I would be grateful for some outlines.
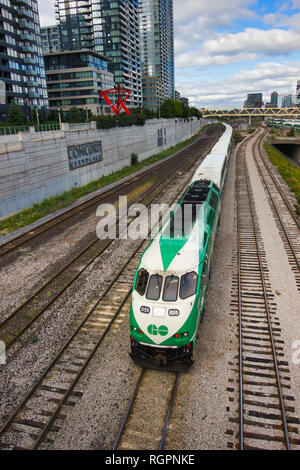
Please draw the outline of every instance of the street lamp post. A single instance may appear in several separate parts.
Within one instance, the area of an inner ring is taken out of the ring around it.
[[[61,118],[61,114],[60,113],[61,109],[59,106],[57,110],[58,112],[59,122],[60,130],[61,128],[62,122]]]
[[[37,124],[40,125],[39,116],[38,109],[36,106],[35,110],[36,112]]]
[[[90,121],[89,120],[88,109],[89,109],[87,105],[85,105],[84,108],[86,112],[86,122]]]

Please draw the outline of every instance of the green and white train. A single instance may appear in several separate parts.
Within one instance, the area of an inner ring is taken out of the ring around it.
[[[196,341],[199,324],[204,312],[204,305],[216,234],[220,215],[222,198],[232,142],[232,128],[225,124],[225,131],[215,146],[196,171],[190,185],[144,252],[141,258],[134,282],[131,301],[130,319],[131,357],[140,365],[157,368],[176,369],[193,363],[193,352]]]

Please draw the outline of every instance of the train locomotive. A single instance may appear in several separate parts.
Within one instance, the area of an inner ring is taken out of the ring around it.
[[[131,357],[137,365],[170,370],[176,370],[193,365],[193,355],[199,324],[204,313],[204,305],[213,252],[215,238],[219,221],[224,186],[232,143],[232,128],[224,123],[225,130],[220,139],[196,171],[188,188],[175,206],[143,253],[135,276],[131,298],[130,317]]]

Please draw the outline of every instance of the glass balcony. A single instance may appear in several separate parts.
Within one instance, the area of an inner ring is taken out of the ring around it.
[[[26,57],[23,59],[25,64],[31,64],[33,65],[38,63],[38,59],[34,57]]]
[[[22,5],[26,5],[30,7],[31,7],[31,0],[15,0],[17,4],[21,5],[24,4]]]
[[[35,80],[31,80],[33,79],[27,81],[27,86],[30,87],[37,87],[41,85]]]
[[[39,98],[40,96],[41,95],[37,92],[28,92],[28,97],[31,98]]]
[[[22,40],[34,41],[35,40],[34,36],[31,35],[27,33],[22,33],[20,36]]]
[[[35,52],[34,48],[31,46],[25,45],[23,46],[22,47],[22,51],[26,53],[26,52],[33,53]]]
[[[31,19],[32,18],[32,14],[31,11],[30,11],[26,9],[21,7],[18,11],[19,16],[26,16],[26,17]]]
[[[19,24],[21,29],[27,29],[34,30],[34,24],[29,22],[26,20],[21,20]]]

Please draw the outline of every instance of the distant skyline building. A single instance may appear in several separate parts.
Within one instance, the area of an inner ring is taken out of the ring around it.
[[[297,107],[300,107],[300,80],[297,81],[296,90],[296,103],[295,103]]]
[[[254,107],[263,107],[263,100],[262,93],[251,93],[247,95],[247,107],[251,108]]]
[[[140,22],[142,77],[143,81],[143,104],[145,108],[152,110],[157,109],[163,101],[169,98],[175,99],[174,46],[174,27],[173,0],[140,0]]]
[[[294,105],[293,99],[293,95],[287,95],[282,98],[282,107],[285,108],[293,107]]]
[[[37,0],[0,0],[0,8],[0,78],[5,84],[5,105],[7,108],[10,103],[14,102],[22,106],[26,106],[48,107],[48,98],[42,47],[41,45],[40,24]],[[2,117],[8,111],[2,108]]]
[[[139,0],[56,0],[56,13],[60,28],[60,38],[62,50],[73,50],[90,49],[111,59],[110,71],[114,72],[116,84],[120,84],[133,91],[126,102],[127,107],[142,107],[142,86],[139,27]]]
[[[271,94],[271,104],[276,106],[277,108],[278,104],[278,93],[275,91],[274,90]]]

